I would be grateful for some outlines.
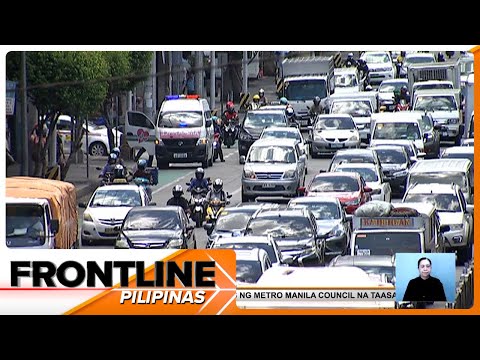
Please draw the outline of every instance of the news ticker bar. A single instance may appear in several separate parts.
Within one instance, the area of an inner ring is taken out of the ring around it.
[[[307,289],[237,289],[236,294],[236,302],[263,301],[314,301],[395,301],[395,289]]]

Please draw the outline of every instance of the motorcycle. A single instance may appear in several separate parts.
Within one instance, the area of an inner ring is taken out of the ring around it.
[[[229,148],[235,144],[236,138],[236,128],[232,121],[225,125],[224,130],[224,144]]]
[[[207,189],[199,187],[195,187],[190,190],[191,194],[191,199],[190,197],[189,205],[191,210],[190,217],[195,223],[197,228],[201,228],[205,219],[205,198],[208,191]],[[190,186],[190,183],[186,183],[186,185]],[[210,180],[209,183],[210,185]]]
[[[101,180],[101,185],[99,186],[103,186],[112,184],[114,179],[114,175],[113,172],[107,172],[102,176],[100,173],[99,177]],[[102,171],[104,169],[101,167],[96,167],[96,170]]]
[[[231,202],[227,199],[231,199],[232,195],[227,193],[227,198],[226,200],[222,200],[218,198],[215,198],[211,199],[207,206],[206,214],[206,218],[205,219],[207,223],[211,223],[214,227],[218,218],[218,217],[225,207],[227,205]]]
[[[220,135],[219,133],[215,133],[214,135],[213,148],[213,161],[215,161],[217,160],[219,155],[220,142]]]
[[[406,100],[405,99],[401,99],[396,105],[394,111],[395,112],[405,111],[409,111],[410,110],[410,106]]]
[[[152,191],[150,185],[152,185],[152,184],[149,179],[142,177],[137,177],[132,180],[137,186],[140,186],[144,188],[145,189],[151,203],[152,200]]]

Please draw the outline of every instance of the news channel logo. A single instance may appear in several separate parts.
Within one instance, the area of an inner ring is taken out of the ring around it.
[[[455,265],[455,253],[396,253],[396,301],[410,301],[407,299],[403,300],[410,281],[419,285],[414,288],[416,294],[420,285],[423,291],[429,292],[437,286],[433,282],[439,283],[433,279],[438,279],[442,285],[447,302],[454,302],[455,298],[455,276],[456,272]],[[426,279],[425,273],[422,274],[422,265],[430,263],[430,272],[429,277],[434,281],[429,281],[425,288],[420,280],[422,276]],[[419,266],[419,260],[427,258],[421,262],[420,268]],[[422,301],[421,299],[414,299],[413,301]],[[424,301],[431,301],[431,299],[425,299]]]

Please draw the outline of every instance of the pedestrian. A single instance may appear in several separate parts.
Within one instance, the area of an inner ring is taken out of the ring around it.
[[[189,70],[187,72],[183,88],[182,93],[185,94],[190,95],[194,95],[195,93],[195,85],[193,72]]]
[[[446,301],[446,297],[443,284],[438,278],[431,276],[432,264],[431,260],[426,257],[421,257],[418,261],[419,276],[409,281],[402,301],[425,302]]]
[[[64,179],[63,170],[66,164],[66,159],[63,146],[63,142],[58,132],[57,133],[56,138],[57,144],[56,148],[57,164],[59,165],[60,179],[60,180],[64,181]]]
[[[44,172],[47,167],[47,163],[46,158],[43,153],[43,151],[46,145],[47,133],[46,125],[40,126],[40,123],[36,123],[30,134],[31,154],[31,159],[34,163],[34,167],[33,176],[38,177],[42,177]]]

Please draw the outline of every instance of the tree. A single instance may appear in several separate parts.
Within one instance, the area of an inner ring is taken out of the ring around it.
[[[124,92],[133,90],[136,85],[147,78],[153,57],[153,52],[143,52],[134,51],[130,52],[102,52],[107,65],[109,78],[107,82],[108,86],[107,94],[103,102],[102,111],[108,129],[109,147],[111,152],[114,142],[114,135],[112,131],[113,125],[113,121],[110,110],[112,106],[115,97],[120,95]],[[118,108],[117,115],[118,117]]]
[[[77,119],[73,132],[75,141],[69,157],[61,172],[64,179],[74,155],[81,147],[84,132],[83,123],[80,119],[98,110],[107,94],[107,85],[108,67],[102,52],[88,51],[39,51],[39,52],[26,52],[27,72],[27,95],[38,110],[38,125],[42,128],[47,123],[49,131],[46,143],[40,150],[40,158],[43,165],[39,174],[34,175],[44,177],[46,170],[44,166],[48,147],[52,140],[51,135],[56,125],[59,115],[64,114],[72,116],[72,120]],[[7,54],[7,72],[9,77],[15,80],[19,78],[19,66],[20,52],[12,52]]]

